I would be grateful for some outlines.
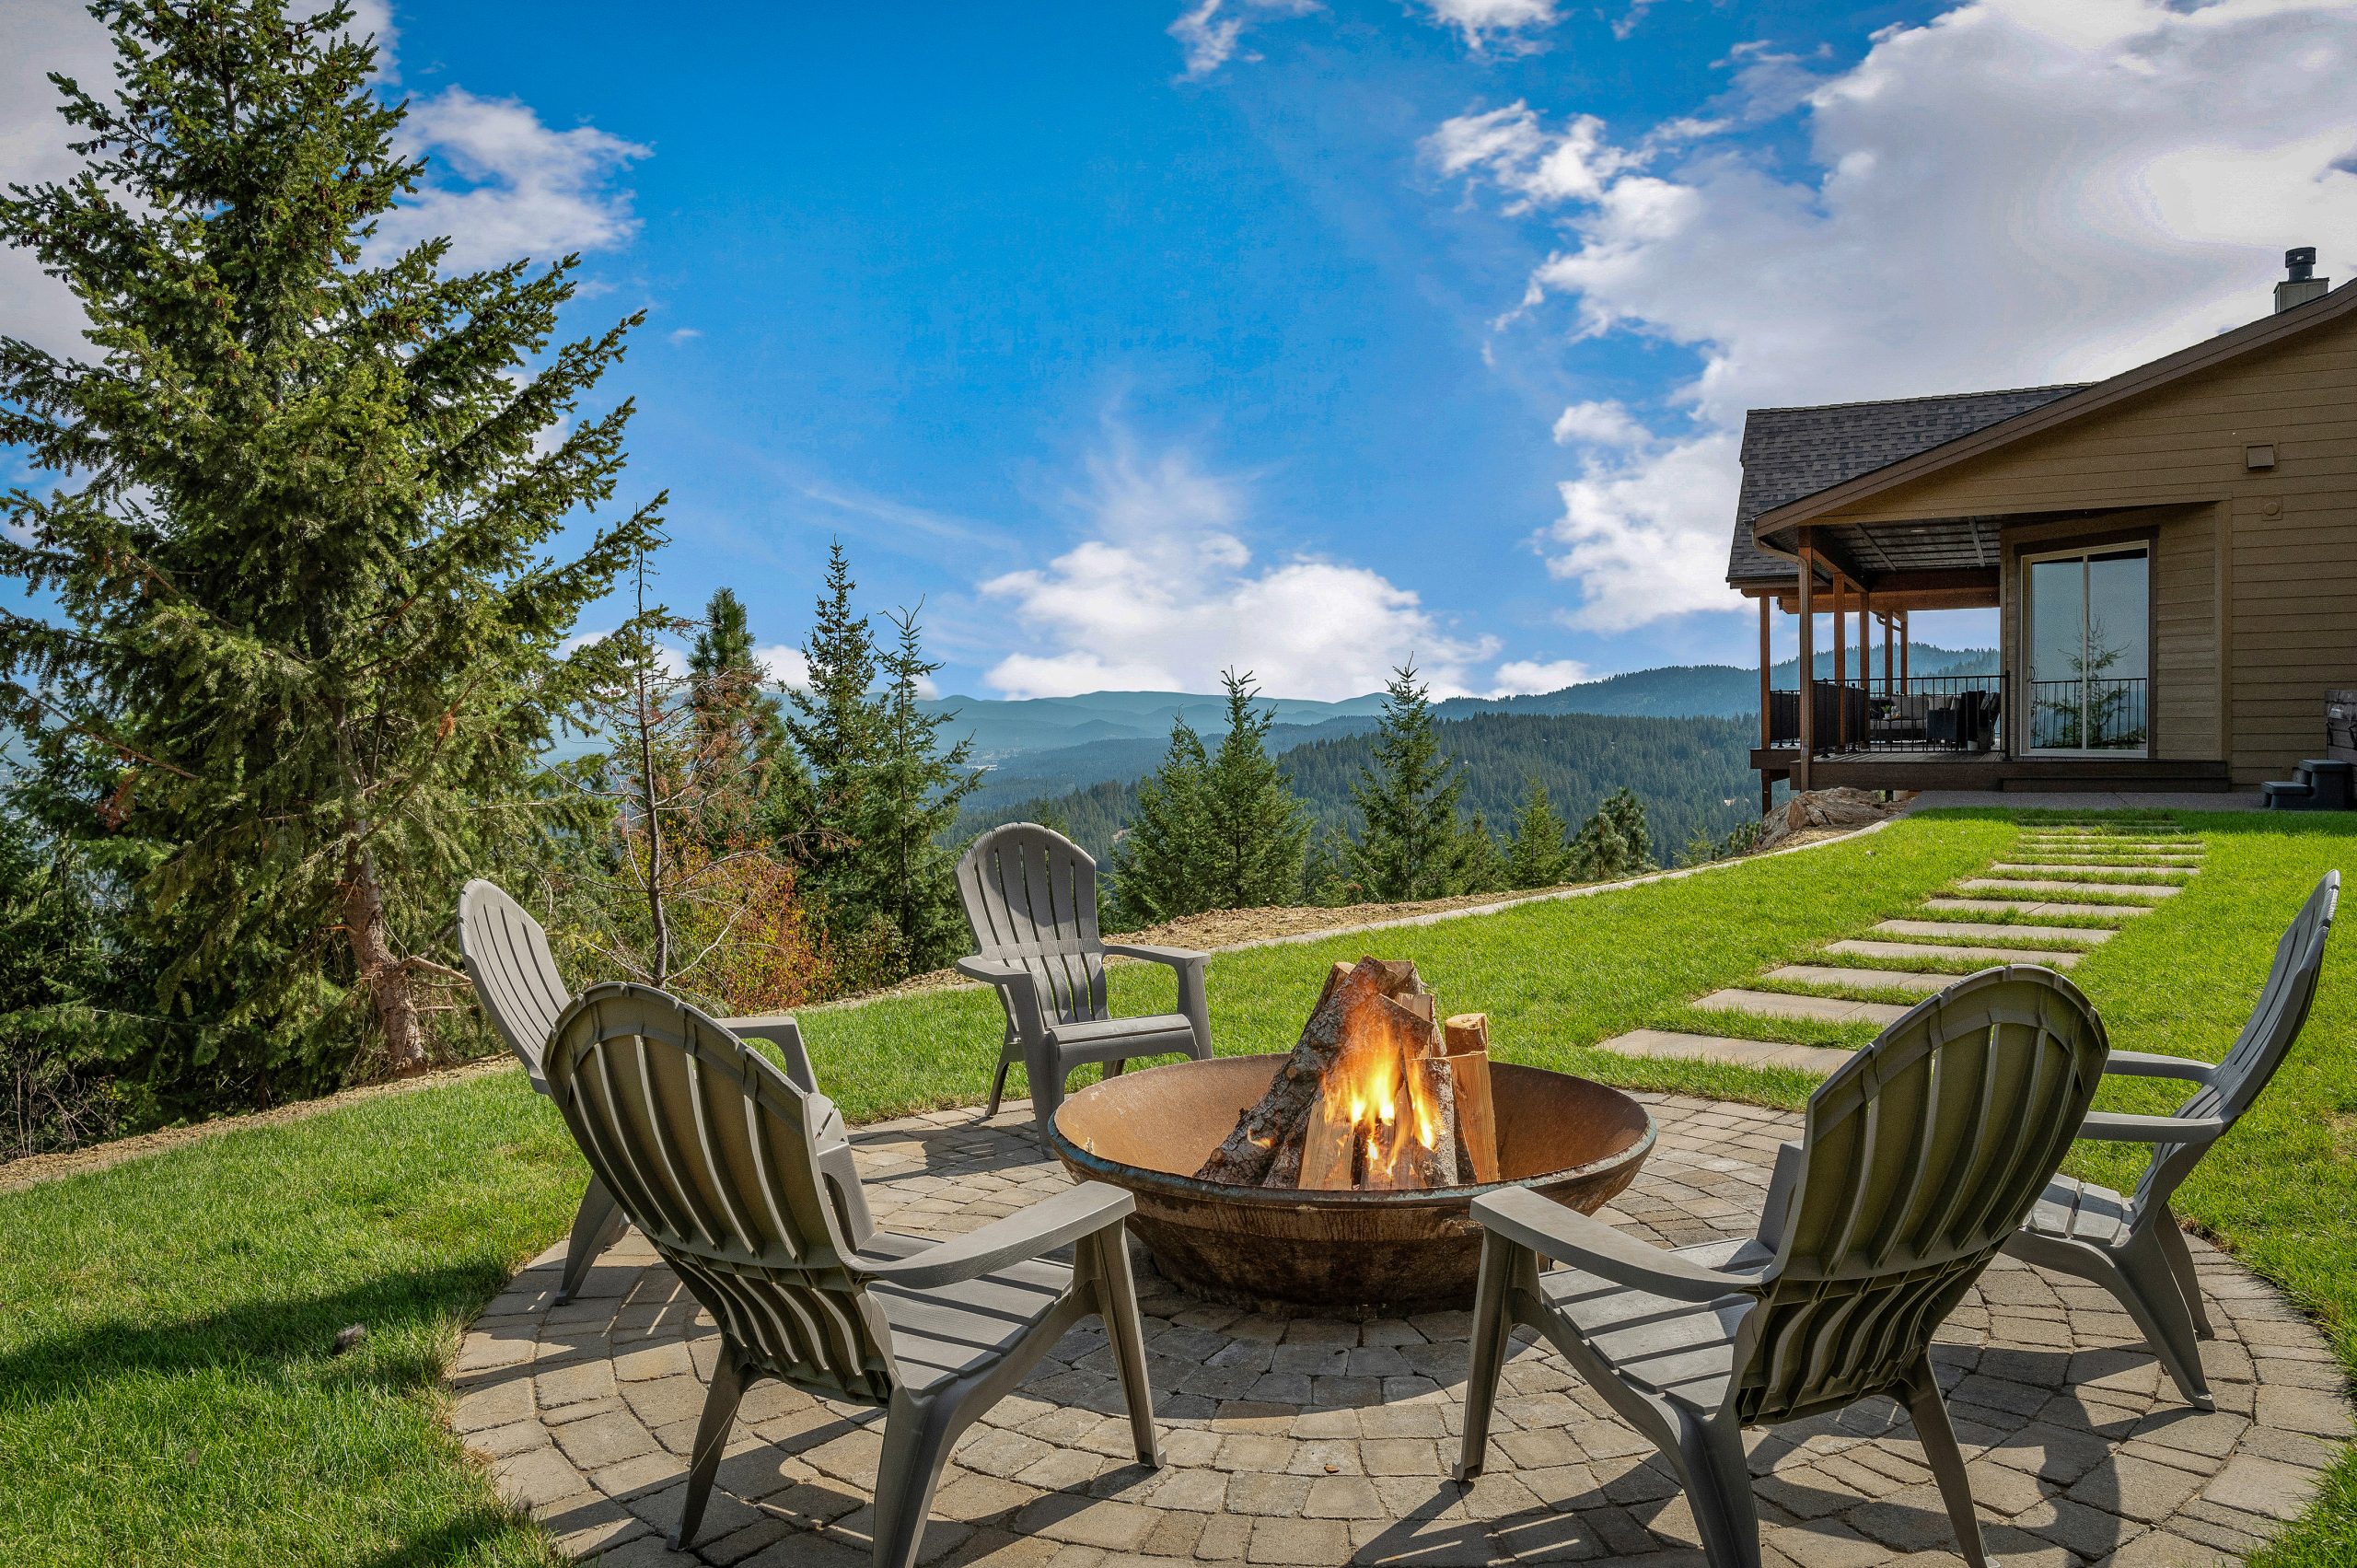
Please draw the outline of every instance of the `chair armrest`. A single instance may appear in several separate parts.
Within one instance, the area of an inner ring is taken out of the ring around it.
[[[1734,1275],[1691,1262],[1677,1254],[1630,1237],[1599,1221],[1521,1188],[1481,1196],[1471,1204],[1471,1215],[1488,1231],[1545,1257],[1565,1262],[1619,1283],[1688,1301],[1708,1301],[1751,1291],[1756,1282],[1749,1275]]]
[[[761,1040],[775,1047],[783,1057],[787,1078],[806,1093],[817,1093],[815,1074],[794,1014],[778,1014],[717,1019],[723,1027],[741,1039]]]
[[[1106,1229],[1120,1226],[1135,1207],[1130,1193],[1105,1182],[1084,1182],[970,1233],[939,1243],[906,1259],[889,1260],[852,1259],[851,1267],[871,1281],[918,1289],[957,1283],[1013,1263],[1037,1259],[1059,1247]]]
[[[2215,1065],[2195,1060],[2159,1054],[2114,1051],[2107,1057],[2105,1073],[2129,1076],[2154,1077],[2182,1079],[2200,1084],[2208,1084],[2215,1074]]]
[[[954,966],[959,973],[996,987],[1015,1023],[1017,1035],[1026,1040],[1045,1039],[1051,1016],[1036,976],[1020,965],[977,956],[958,958]]]
[[[2216,1117],[2185,1117],[2096,1111],[2087,1114],[2076,1136],[2082,1139],[2151,1144],[2206,1144],[2218,1138],[2229,1123]]]
[[[1129,957],[1178,968],[1204,962],[1209,957],[1208,952],[1150,945],[1103,943],[1102,949],[1106,954]]]

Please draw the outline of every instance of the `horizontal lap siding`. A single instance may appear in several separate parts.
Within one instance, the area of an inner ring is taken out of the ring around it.
[[[2135,507],[2175,507],[2158,524],[2154,566],[2154,706],[2158,756],[2205,761],[2226,752],[2238,784],[2287,775],[2292,763],[2322,749],[2322,693],[2329,687],[2357,687],[2357,316],[2346,316],[2278,347],[2195,376],[1824,516],[1827,524]],[[2245,447],[2266,443],[2277,448],[2272,470],[2247,470]],[[2130,521],[2115,517],[2089,527],[2114,529]]]

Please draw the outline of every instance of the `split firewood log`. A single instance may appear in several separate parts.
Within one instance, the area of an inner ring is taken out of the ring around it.
[[[1485,1184],[1501,1179],[1496,1124],[1486,1028],[1486,1014],[1473,1013],[1449,1016],[1444,1027],[1446,1059],[1451,1068],[1454,1089],[1459,1179]]]

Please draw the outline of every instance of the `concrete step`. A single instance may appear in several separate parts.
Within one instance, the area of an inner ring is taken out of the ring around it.
[[[2011,939],[2042,942],[2051,945],[2098,945],[2115,935],[2111,930],[1990,923],[1890,920],[1878,923],[1873,929],[1890,935],[1944,940],[1957,939]]]
[[[2111,863],[2061,864],[2047,862],[1997,862],[1988,868],[1994,872],[2023,875],[2044,876],[2106,871],[2130,872],[2146,876],[2189,877],[2196,874],[2196,868],[2163,867]]]
[[[1750,1067],[1789,1067],[1826,1074],[1849,1061],[1851,1053],[1841,1050],[1641,1028],[1599,1043],[1597,1048],[1633,1057],[1714,1062]]]
[[[2086,955],[2079,952],[2022,950],[1969,946],[1882,941],[1867,939],[1845,939],[1829,945],[1826,951],[1834,954],[1850,954],[1892,958],[1970,958],[1983,960],[1991,965],[2031,964],[2064,970],[2075,965]]]
[[[1960,978],[1953,974],[1794,964],[1768,971],[1765,978],[1795,984],[1813,984],[1888,989],[1928,994],[1942,991]]]
[[[2073,894],[2078,895],[2099,894],[2155,900],[2176,896],[2185,889],[2179,885],[2148,884],[2124,884],[2090,881],[2043,879],[2032,877],[1984,877],[1961,879],[1955,886],[1968,891],[1999,891],[2008,893]]]
[[[2067,917],[2096,919],[2127,918],[2152,912],[2153,905],[2102,904],[1991,899],[1931,898],[1924,900],[1924,908],[1950,913],[1969,914],[2015,914],[2027,916]]]
[[[1754,1016],[1829,1022],[1869,1022],[1878,1025],[1887,1024],[1908,1011],[1904,1006],[1829,997],[1732,988],[1712,993],[1690,1005],[1698,1009],[1735,1012]]]

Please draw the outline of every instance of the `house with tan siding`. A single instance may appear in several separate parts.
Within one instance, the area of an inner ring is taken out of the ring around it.
[[[1727,581],[1759,605],[1762,730],[1754,759],[1765,795],[1779,778],[1797,787],[2229,790],[2287,775],[2302,758],[2324,755],[2326,691],[2357,687],[2357,286],[2313,277],[2313,250],[2293,250],[2270,315],[2098,383],[1750,412],[1743,444],[1744,480]],[[1914,676],[1906,667],[1910,612],[1963,607],[1999,611],[1999,668],[1980,675]],[[1775,614],[1798,617],[1801,669],[1819,675],[1793,691],[1770,691],[1768,652]]]

